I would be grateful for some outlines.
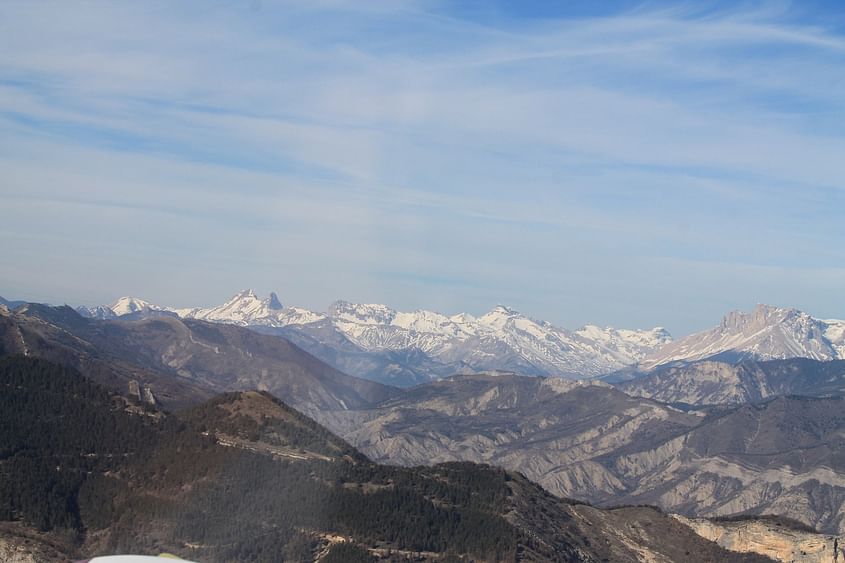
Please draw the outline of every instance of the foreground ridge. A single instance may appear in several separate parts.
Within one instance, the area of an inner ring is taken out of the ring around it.
[[[169,552],[198,561],[264,561],[279,558],[298,560],[406,561],[483,560],[586,562],[615,561],[632,563],[646,557],[664,561],[771,561],[758,555],[730,552],[699,536],[688,526],[650,507],[603,510],[553,497],[522,476],[485,465],[454,463],[425,468],[403,468],[374,465],[344,442],[266,393],[248,392],[225,394],[179,416],[169,415],[108,392],[73,370],[30,357],[0,357],[0,381],[10,391],[0,395],[0,420],[5,444],[18,444],[14,452],[4,452],[4,479],[0,481],[0,520],[15,521],[17,528],[0,527],[0,550],[43,551],[50,541],[62,559],[114,552]],[[280,450],[305,453],[298,457],[278,454]],[[26,405],[12,410],[9,404]]]

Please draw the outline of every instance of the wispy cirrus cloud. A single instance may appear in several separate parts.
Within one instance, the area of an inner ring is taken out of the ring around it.
[[[2,261],[18,265],[0,274],[0,286],[13,297],[100,302],[128,291],[169,304],[212,304],[243,285],[282,290],[296,303],[320,308],[335,297],[389,301],[393,306],[478,311],[502,301],[570,327],[589,321],[627,325],[665,324],[680,333],[715,322],[714,309],[771,300],[835,317],[845,303],[829,280],[845,280],[831,265],[842,262],[845,160],[845,38],[820,15],[784,3],[702,10],[697,4],[654,4],[590,16],[473,18],[438,3],[196,3],[84,4],[9,2],[0,7],[0,199],[4,212]],[[762,271],[780,273],[764,284],[734,283]],[[53,275],[46,281],[35,265],[47,263]]]

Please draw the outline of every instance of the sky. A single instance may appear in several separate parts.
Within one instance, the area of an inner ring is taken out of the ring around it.
[[[241,289],[276,291],[284,304],[323,310],[334,300],[384,303],[398,309],[480,314],[500,303],[569,329],[588,323],[633,328],[666,326],[676,337],[715,325],[725,312],[764,303],[801,308],[820,318],[845,318],[845,7],[839,2],[622,2],[453,2],[394,0],[67,2],[0,2],[0,295],[9,298],[94,306],[127,294],[170,306],[216,306]]]

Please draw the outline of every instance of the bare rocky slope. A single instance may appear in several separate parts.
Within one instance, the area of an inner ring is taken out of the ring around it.
[[[845,395],[845,360],[821,361],[804,358],[794,358],[785,360],[759,361],[745,360],[737,364],[710,360],[705,360],[682,365],[664,366],[635,379],[617,384],[618,388],[631,395],[646,397],[669,403],[686,403],[696,405],[719,404],[736,404],[765,401],[776,396],[789,395],[814,396],[820,397]]]
[[[376,461],[412,465],[460,459],[490,463],[521,472],[558,496],[578,498],[606,506],[628,503],[657,505],[666,510],[692,516],[718,516],[747,513],[783,515],[832,534],[845,531],[845,432],[845,402],[841,399],[778,398],[763,404],[684,410],[646,399],[631,397],[607,385],[505,375],[495,376],[458,376],[419,387],[369,410],[319,413],[320,420]]]

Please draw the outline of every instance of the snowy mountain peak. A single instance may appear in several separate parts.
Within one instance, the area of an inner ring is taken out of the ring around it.
[[[845,321],[829,320],[819,320],[798,309],[775,307],[759,303],[751,312],[733,311],[725,315],[718,327],[688,336],[664,347],[644,360],[641,366],[647,369],[670,362],[698,360],[718,356],[728,359],[751,358],[763,360],[804,357],[821,360],[845,359]]]
[[[423,310],[416,311],[407,313],[403,312],[396,312],[391,322],[391,326],[399,327],[408,330],[424,333],[441,333],[445,331],[454,332],[456,323],[444,315],[435,312]]]
[[[765,326],[784,321],[791,318],[804,317],[810,319],[809,315],[793,308],[784,308],[776,307],[764,304],[758,304],[749,314],[741,311],[732,311],[724,316],[720,324],[720,328],[728,330],[743,330],[747,327],[765,328]]]
[[[488,314],[498,315],[513,316],[519,315],[520,313],[514,309],[510,307],[501,304],[497,304]]]
[[[497,305],[487,313],[478,318],[477,320],[479,324],[500,329],[506,326],[511,320],[524,317],[519,312],[509,307],[502,305]]]
[[[245,302],[258,301],[259,299],[255,292],[251,289],[246,289],[239,292],[232,297],[226,304],[230,304],[238,302]]]
[[[293,308],[287,309],[283,307],[276,294],[272,292],[267,298],[261,299],[252,289],[247,289],[238,293],[221,306],[207,309],[172,309],[181,317],[243,325],[285,326],[294,322],[313,322],[321,319],[325,316],[300,309]]]
[[[368,325],[389,325],[396,315],[396,311],[384,305],[378,304],[357,304],[340,300],[333,303],[328,310],[328,316],[336,320],[356,323]]]
[[[118,299],[108,307],[117,316],[121,316],[158,309],[158,307],[153,306],[148,302],[144,300],[127,296]]]
[[[254,313],[262,308],[262,300],[250,289],[242,291],[235,295],[221,306],[220,309],[227,311],[234,315],[241,317]]]
[[[111,308],[106,306],[89,307],[81,306],[76,308],[77,312],[84,317],[102,320],[108,320],[116,318],[117,316]]]
[[[449,317],[449,320],[457,324],[469,324],[474,323],[478,320],[472,315],[467,313],[460,313]]]

